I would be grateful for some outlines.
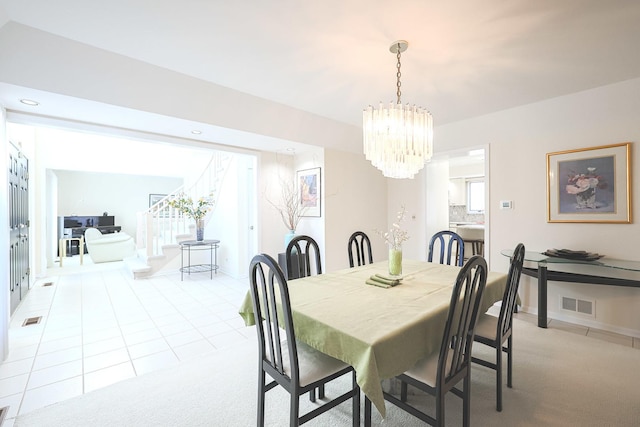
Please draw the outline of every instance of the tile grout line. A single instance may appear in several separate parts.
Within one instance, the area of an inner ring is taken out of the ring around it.
[[[51,308],[53,305],[53,300],[54,300],[59,288],[59,276],[56,276],[56,280],[53,280],[55,289],[53,290],[53,294],[50,299],[48,308],[46,312],[45,320],[42,326],[42,332],[41,330],[37,346],[30,369],[28,373],[28,377],[23,390],[14,419],[19,415],[23,405],[26,394],[27,394],[29,382],[34,371],[36,359],[39,355],[40,348],[46,327],[50,319],[51,312]],[[27,298],[30,296],[30,291],[25,298],[25,303]],[[34,282],[34,289],[36,285]],[[39,281],[35,282],[39,284]]]
[[[101,272],[100,275],[101,283],[108,297],[110,306],[113,313],[115,319],[118,325],[119,332],[124,344],[127,355],[135,376],[136,378],[138,375],[130,353],[129,346],[123,332],[122,328],[122,324],[119,318],[118,314],[115,310],[114,301],[113,297],[108,287],[104,276],[104,272]],[[129,287],[129,283],[125,280],[124,281]],[[84,382],[84,371],[83,373],[83,384]]]

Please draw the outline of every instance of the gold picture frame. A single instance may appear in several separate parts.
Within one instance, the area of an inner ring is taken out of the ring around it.
[[[297,171],[297,189],[300,202],[303,208],[303,212],[300,216],[307,217],[321,217],[321,168],[319,167]]]
[[[632,223],[631,184],[631,142],[547,153],[547,223]]]

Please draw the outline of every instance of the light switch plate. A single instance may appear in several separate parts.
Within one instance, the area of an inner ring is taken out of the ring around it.
[[[512,201],[508,201],[504,200],[502,201],[500,201],[500,209],[512,209],[513,207]]]

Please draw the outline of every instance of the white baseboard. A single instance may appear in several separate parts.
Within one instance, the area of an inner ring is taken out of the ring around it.
[[[640,330],[622,327],[616,325],[612,325],[596,321],[589,317],[585,317],[571,316],[564,313],[553,311],[548,311],[547,315],[548,319],[552,319],[600,330],[617,333],[623,335],[640,338]],[[519,310],[529,314],[536,315],[538,314],[537,306],[535,307],[519,307]]]

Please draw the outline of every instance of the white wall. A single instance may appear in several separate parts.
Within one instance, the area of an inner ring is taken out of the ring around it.
[[[37,277],[45,276],[46,268],[50,268],[56,265],[54,261],[58,254],[58,224],[57,215],[47,215],[47,212],[58,212],[58,179],[53,170],[45,170],[45,185],[37,184],[38,186],[44,188],[46,192],[44,200],[40,199],[43,205],[37,207],[36,218],[45,218],[44,235],[40,235],[42,240],[41,245],[45,245],[44,256],[36,257],[35,262],[40,258],[39,264],[45,264],[44,268],[40,268],[36,271]],[[39,251],[38,254],[44,253]]]
[[[640,139],[638,120],[640,113],[640,78],[624,82],[443,126],[437,128],[437,147],[458,148],[471,145],[490,144],[490,232],[492,269],[507,272],[508,259],[500,255],[500,250],[515,247],[518,242],[523,242],[529,251],[543,251],[550,248],[581,249],[604,254],[610,257],[640,261],[637,239],[640,234],[640,224],[636,221],[631,224],[580,224],[546,223],[546,153],[550,152],[632,141],[632,171],[640,162],[640,151],[637,144]],[[549,317],[640,336],[640,289],[635,288],[550,282],[548,300]],[[561,295],[596,300],[596,318],[575,317],[559,310],[558,302]],[[526,311],[537,312],[537,282],[523,275],[521,297]],[[633,211],[640,216],[638,191],[635,185],[632,196]],[[514,210],[501,210],[497,208],[500,200],[511,200],[514,204]]]
[[[388,251],[383,239],[375,231],[387,231],[387,179],[365,159],[363,154],[346,153],[334,150],[326,150],[324,157],[323,182],[324,186],[323,197],[325,232],[325,272],[349,267],[347,245],[350,235],[356,231],[363,231],[368,235],[371,242],[374,261],[387,260]]]
[[[405,206],[406,212],[404,221],[400,226],[407,231],[410,237],[407,241],[403,243],[403,259],[426,260],[427,231],[427,226],[429,219],[426,215],[426,168],[423,168],[413,179],[405,180],[388,179],[388,215],[389,227],[396,219],[401,206]]]
[[[227,171],[221,191],[217,195],[217,205],[205,229],[205,239],[216,239],[221,241],[218,251],[218,263],[221,272],[236,278],[248,277],[248,268],[251,258],[255,255],[256,247],[252,247],[249,242],[253,242],[255,238],[250,238],[249,233],[257,233],[257,230],[249,230],[254,220],[248,216],[252,214],[251,199],[255,196],[251,190],[252,186],[248,184],[248,180],[252,178],[255,168],[255,156],[234,155]]]
[[[115,224],[122,227],[122,231],[132,236],[136,236],[137,222],[136,212],[143,211],[149,207],[149,194],[168,194],[182,185],[182,179],[170,177],[156,177],[107,173],[99,173],[57,170],[55,173],[58,179],[58,216],[100,216],[105,212],[115,216]]]
[[[449,199],[450,183],[449,179],[450,173],[450,167],[448,159],[433,159],[426,167],[426,215],[425,244],[422,250],[425,261],[428,256],[428,243],[431,236],[440,231],[449,229]]]
[[[282,221],[278,212],[268,201],[278,204],[281,196],[281,186],[282,180],[295,179],[295,173],[293,163],[294,159],[292,155],[277,154],[264,152],[259,157],[257,180],[258,218],[258,252],[268,254],[277,260],[278,254],[285,252],[284,237],[288,230]]]

